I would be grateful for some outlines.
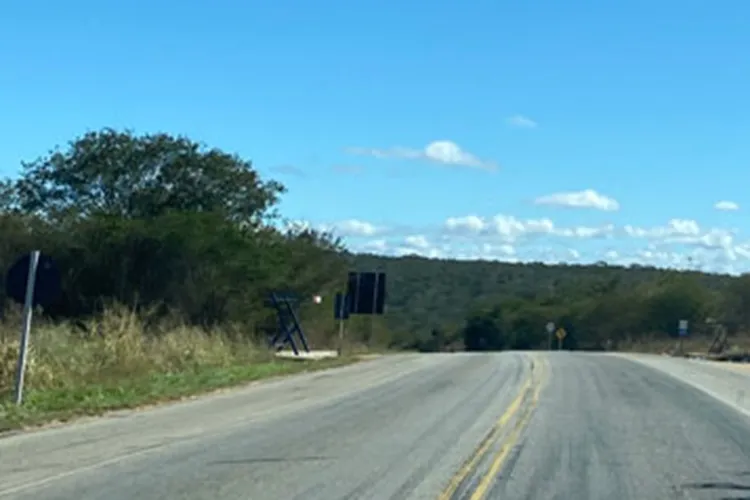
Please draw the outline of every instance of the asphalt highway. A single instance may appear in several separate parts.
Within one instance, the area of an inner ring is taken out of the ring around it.
[[[549,353],[442,354],[389,356],[338,369],[290,377],[150,410],[123,412],[66,426],[0,438],[0,499],[28,500],[123,500],[137,498],[202,500],[485,499],[571,500],[750,499],[750,371],[732,370],[711,363],[647,356],[555,352]]]

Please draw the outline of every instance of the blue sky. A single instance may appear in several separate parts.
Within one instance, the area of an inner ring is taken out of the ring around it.
[[[513,260],[634,262],[735,272],[750,269],[749,221],[744,217],[750,170],[750,1],[727,0],[714,4],[703,0],[553,1],[395,1],[391,0],[159,1],[11,0],[3,4],[0,27],[0,174],[16,176],[21,159],[32,159],[86,131],[107,126],[181,134],[250,158],[264,175],[282,180],[290,190],[280,206],[285,217],[336,230],[352,248],[380,252]],[[717,210],[716,202],[736,203],[738,210]]]

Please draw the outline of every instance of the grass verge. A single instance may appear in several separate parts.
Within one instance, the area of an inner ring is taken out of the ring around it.
[[[133,408],[179,399],[266,378],[309,371],[326,369],[351,363],[360,358],[352,356],[318,361],[277,361],[257,362],[253,364],[221,367],[204,367],[188,372],[166,373],[153,373],[147,376],[121,380],[116,383],[94,383],[73,388],[29,389],[25,394],[24,404],[20,407],[14,406],[8,394],[0,404],[0,432],[54,422],[64,422],[76,417],[99,415],[111,410]]]
[[[41,325],[33,330],[27,374],[27,388],[22,406],[18,407],[12,403],[12,385],[18,348],[16,320],[0,324],[0,432],[99,414],[116,409],[134,408],[187,397],[266,378],[340,366],[357,361],[360,357],[355,355],[318,361],[281,360],[230,331],[206,333],[183,325],[162,326],[161,331],[145,333],[142,321],[126,311],[119,310],[106,313],[88,326],[87,331],[99,332],[92,336],[83,336],[68,324]]]

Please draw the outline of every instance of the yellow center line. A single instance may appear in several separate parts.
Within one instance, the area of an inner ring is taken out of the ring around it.
[[[543,376],[540,374],[533,392],[531,400],[515,426],[512,432],[507,438],[493,460],[489,469],[471,495],[470,500],[483,500],[492,486],[502,467],[531,419],[533,409],[538,403],[542,386]],[[546,372],[546,363],[541,363],[542,371]]]
[[[497,436],[510,420],[519,410],[524,399],[532,387],[533,375],[535,364],[533,357],[531,363],[531,368],[532,372],[522,385],[517,395],[493,426],[491,430],[471,456],[464,464],[459,471],[455,474],[446,488],[439,496],[437,500],[449,500],[453,495],[461,484],[475,468],[478,463],[486,454],[489,449],[496,441]]]

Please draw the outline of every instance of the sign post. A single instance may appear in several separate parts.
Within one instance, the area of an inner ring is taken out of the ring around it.
[[[344,337],[345,329],[345,320],[348,319],[349,314],[348,307],[348,301],[345,295],[340,292],[335,295],[334,314],[334,319],[339,320],[338,331],[338,355],[341,356],[343,352]]]
[[[679,346],[678,348],[681,355],[683,352],[683,339],[688,336],[688,320],[679,320],[678,325]]]
[[[61,291],[61,283],[60,274],[54,261],[50,256],[41,254],[38,249],[20,257],[8,270],[5,277],[6,295],[16,302],[23,305],[23,321],[20,339],[18,358],[14,383],[15,395],[14,400],[17,405],[21,405],[23,401],[24,380],[27,361],[33,310],[37,306],[46,306],[52,304],[58,297]]]
[[[552,322],[548,322],[546,326],[546,330],[548,335],[548,350],[552,350],[552,336],[554,332],[555,328],[555,324]]]
[[[378,298],[378,283],[381,273],[374,272],[374,281],[372,293],[372,311],[375,312],[377,308]],[[369,318],[369,333],[367,339],[366,345],[369,345],[372,340],[374,336],[375,318],[375,314],[371,314]]]
[[[39,264],[40,251],[32,251],[30,255],[26,284],[23,314],[23,321],[19,349],[19,353],[15,385],[15,405],[21,405],[23,400],[23,394],[26,362],[33,310],[34,298],[34,291],[36,282],[38,262]]]
[[[557,329],[556,334],[557,340],[558,350],[561,350],[562,346],[562,343],[567,334],[566,330],[561,327]]]
[[[339,326],[338,335],[339,339],[338,346],[338,354],[340,357],[343,353],[343,349],[345,329],[344,314],[344,309],[343,309],[345,305],[342,296],[339,312],[340,316],[339,317]]]

